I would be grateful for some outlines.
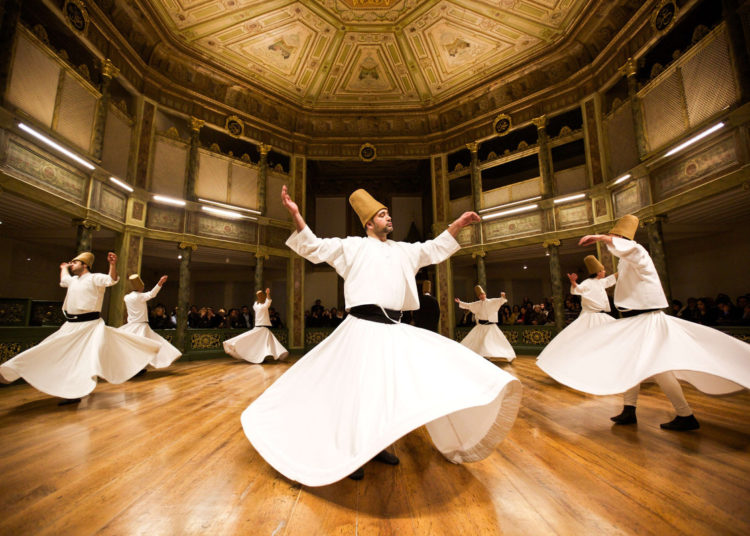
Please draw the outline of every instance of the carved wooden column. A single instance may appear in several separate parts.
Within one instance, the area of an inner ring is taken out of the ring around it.
[[[260,155],[258,185],[258,210],[264,215],[266,211],[266,188],[268,169],[268,153],[272,147],[262,143],[259,146]],[[299,200],[294,200],[298,202],[299,204]]]
[[[435,276],[437,291],[441,313],[439,324],[439,333],[446,337],[453,339],[455,334],[454,326],[455,322],[455,308],[452,299],[453,293],[452,263],[450,258],[445,261],[435,266]]]
[[[289,328],[289,338],[290,348],[300,349],[304,347],[305,342],[304,329],[304,297],[305,259],[290,251],[287,267],[287,294],[288,298],[287,317],[287,324]],[[293,182],[291,185],[292,197],[299,207],[301,214],[305,215],[306,185],[305,169],[306,165],[305,158],[301,156],[294,156]]]
[[[650,254],[655,266],[668,301],[671,301],[671,287],[669,281],[669,275],[666,255],[665,251],[662,224],[667,219],[663,216],[654,216],[656,217],[647,218],[642,221],[643,225],[647,232],[649,243]]]
[[[473,210],[477,212],[481,209],[481,196],[482,190],[481,177],[481,173],[478,166],[478,142],[471,142],[466,145],[471,154],[471,185],[473,206]],[[477,282],[482,288],[486,290],[486,270],[484,258],[484,253],[480,254],[472,255],[476,260]]]
[[[147,189],[148,176],[148,172],[151,155],[151,150],[155,116],[156,110],[155,106],[141,97],[139,103],[139,107],[138,140],[136,146],[137,154],[135,162],[135,185],[140,188]]]
[[[199,138],[200,130],[205,123],[205,121],[192,117],[190,119],[190,143],[187,170],[187,177],[185,187],[185,199],[194,201],[198,200],[195,191],[195,187],[197,178],[199,159],[199,154],[198,150],[200,146],[200,142]]]
[[[109,59],[105,59],[102,65],[102,71],[101,96],[97,105],[94,123],[94,129],[92,153],[96,159],[100,160],[102,156],[104,136],[105,128],[108,114],[110,98],[110,87],[112,78],[118,75],[119,71]]]
[[[85,251],[92,251],[92,244],[93,232],[99,230],[100,226],[94,222],[85,219],[81,220],[74,220],[74,224],[76,225],[77,229],[76,249],[78,254]]]
[[[631,105],[634,129],[638,154],[641,159],[647,154],[647,147],[644,129],[644,122],[640,100],[637,95],[638,88],[636,75],[637,71],[637,66],[636,62],[633,58],[629,58],[626,64],[619,71],[627,77],[628,94]]]
[[[565,326],[562,278],[559,254],[560,241],[555,239],[543,241],[543,245],[549,254],[550,277],[553,296],[553,302],[555,317],[555,325],[558,332],[562,330]]]
[[[140,234],[136,234],[128,229],[122,233],[118,233],[115,248],[118,258],[117,268],[120,279],[120,283],[110,288],[110,298],[108,310],[108,325],[117,327],[125,323],[127,315],[123,297],[130,291],[128,278],[131,274],[140,273],[142,254],[143,238]]]
[[[182,242],[178,245],[181,255],[179,270],[179,277],[177,322],[174,345],[183,352],[189,350],[189,342],[186,337],[187,329],[187,316],[190,305],[190,292],[191,288],[190,277],[190,267],[192,254],[197,248],[196,244]]]
[[[538,131],[538,145],[539,151],[538,155],[540,172],[542,183],[542,198],[548,198],[553,197],[555,193],[554,179],[552,175],[551,155],[549,145],[549,137],[546,130],[547,120],[547,116],[543,115],[532,120]]]
[[[5,0],[2,15],[2,20],[0,20],[0,92],[1,102],[5,102],[5,93],[7,89],[12,66],[13,54],[13,43],[20,18],[21,8],[21,0]]]
[[[256,260],[256,264],[254,272],[254,290],[265,290],[264,283],[264,264],[265,260],[269,258],[269,255],[265,254],[260,250],[255,254]]]

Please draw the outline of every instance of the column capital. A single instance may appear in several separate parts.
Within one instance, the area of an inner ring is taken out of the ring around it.
[[[205,125],[205,121],[191,116],[189,120],[190,122],[190,127],[191,131],[198,131]]]
[[[180,242],[178,245],[178,249],[184,250],[191,249],[189,250],[194,251],[198,248],[197,244],[193,243],[185,242]]]
[[[87,219],[74,219],[73,222],[74,226],[79,226],[96,231],[100,231],[101,227],[97,222]]]
[[[543,242],[542,246],[546,249],[548,249],[553,246],[555,247],[559,247],[561,245],[561,241],[558,239],[548,239]]]
[[[532,118],[532,122],[537,128],[539,130],[545,129],[548,121],[548,119],[546,115],[541,115],[541,116],[534,118]]]
[[[101,73],[103,77],[112,79],[110,78],[116,77],[120,73],[119,69],[115,67],[114,63],[110,59],[106,58],[102,63]]]
[[[647,217],[640,219],[640,225],[643,227],[654,224],[658,222],[663,223],[668,223],[668,217],[665,213],[664,215],[655,215]]]
[[[471,253],[472,258],[475,259],[478,257],[480,258],[484,258],[486,256],[486,252],[482,250],[480,251],[476,251]]]
[[[259,151],[261,156],[264,156],[268,154],[272,147],[269,145],[262,143],[260,143],[258,147],[259,147]]]
[[[637,69],[637,63],[634,58],[630,57],[623,66],[618,69],[619,73],[623,75],[629,77],[635,76]]]
[[[478,147],[479,143],[475,141],[466,144],[466,146],[470,151],[474,156],[478,151]]]

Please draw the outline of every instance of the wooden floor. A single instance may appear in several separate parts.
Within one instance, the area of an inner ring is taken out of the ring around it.
[[[228,359],[179,363],[166,371],[150,372],[123,385],[102,384],[78,406],[57,407],[57,401],[20,382],[0,390],[0,533],[4,535],[323,535],[362,535],[619,534],[750,534],[750,394],[712,399],[686,387],[686,393],[703,428],[691,433],[662,432],[657,425],[671,418],[670,405],[655,385],[643,388],[636,427],[611,427],[608,417],[620,411],[621,397],[592,397],[566,389],[544,375],[529,357],[519,357],[514,363],[499,365],[522,380],[525,388],[521,411],[511,433],[489,458],[476,464],[451,465],[434,449],[424,428],[412,432],[393,446],[402,463],[395,468],[371,461],[361,482],[347,480],[322,488],[308,488],[286,480],[265,463],[244,437],[239,421],[241,411],[288,368],[288,364],[253,365]]]

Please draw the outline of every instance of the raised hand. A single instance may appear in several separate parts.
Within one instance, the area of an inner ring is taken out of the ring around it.
[[[117,261],[117,255],[113,252],[108,252],[107,256],[107,260],[109,264],[115,264]]]
[[[578,276],[576,273],[568,273],[567,276],[571,284],[576,283]]]
[[[158,284],[159,286],[163,286],[166,281],[167,281],[168,277],[167,275],[164,275],[159,279]]]
[[[283,185],[281,193],[281,200],[284,207],[293,215],[300,212],[297,204],[292,200],[288,193],[288,189],[286,185]]]
[[[456,303],[460,303],[460,299],[459,298],[455,298],[454,300]]]

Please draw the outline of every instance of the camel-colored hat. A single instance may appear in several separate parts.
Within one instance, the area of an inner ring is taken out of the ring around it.
[[[128,277],[132,289],[138,291],[142,291],[145,287],[144,283],[138,274],[133,274]]]
[[[633,240],[639,224],[639,219],[635,216],[631,214],[627,214],[620,218],[609,232],[611,234],[616,234],[624,237]]]
[[[364,189],[358,189],[350,195],[349,200],[350,204],[359,217],[364,228],[367,222],[371,220],[380,210],[388,208],[376,200]]]
[[[423,293],[431,293],[431,289],[432,285],[430,280],[424,280],[422,284],[422,289]]]
[[[256,302],[257,300],[260,304],[261,303],[265,302],[266,298],[266,294],[263,290],[259,290],[257,291],[256,292]]]
[[[606,269],[604,266],[594,255],[589,255],[584,258],[584,262],[589,273],[590,274],[594,274]]]
[[[480,298],[481,294],[486,294],[482,287],[480,285],[476,285],[474,288],[476,296]]]
[[[90,252],[83,252],[73,258],[71,262],[76,260],[80,261],[85,264],[91,269],[95,258],[94,254]]]

